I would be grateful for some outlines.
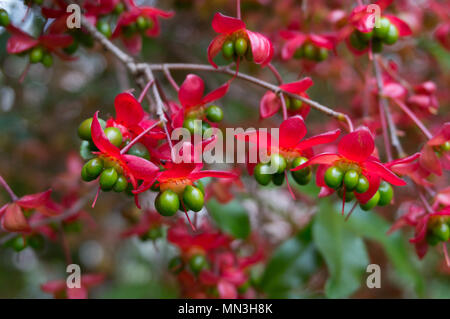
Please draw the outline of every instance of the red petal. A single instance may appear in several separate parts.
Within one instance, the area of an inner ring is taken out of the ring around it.
[[[271,91],[267,91],[264,95],[260,102],[260,106],[259,109],[260,113],[260,117],[263,119],[270,117],[277,113],[278,111],[281,107],[281,102],[277,95]]]
[[[175,12],[171,11],[165,11],[157,8],[151,7],[143,7],[142,6],[141,11],[147,14],[160,16],[163,18],[171,18],[173,15],[174,17]]]
[[[439,130],[437,134],[431,139],[427,142],[427,145],[434,146],[439,146],[450,140],[450,122],[446,122]]]
[[[227,281],[223,280],[220,280],[217,286],[217,288],[220,298],[225,299],[236,299],[238,296],[237,290],[235,286]]]
[[[279,139],[279,143],[280,147],[292,148],[297,145],[303,138],[306,134],[307,130],[302,117],[300,116],[293,116],[283,121],[280,126],[279,135],[280,133]]]
[[[91,132],[92,140],[98,149],[103,153],[110,156],[116,157],[120,157],[120,150],[108,140],[98,120],[98,116],[99,110],[94,115],[91,127]]]
[[[44,35],[40,37],[39,38],[40,43],[47,48],[53,50],[66,47],[72,44],[73,40],[73,39],[70,35],[64,34],[51,34],[49,35]]]
[[[121,123],[127,126],[136,125],[141,121],[145,114],[140,103],[138,102],[132,94],[126,93],[121,93],[116,96],[114,103],[116,115],[116,120]]]
[[[374,140],[372,134],[367,127],[362,127],[348,134],[341,139],[338,145],[338,153],[351,160],[360,162],[365,160],[371,155],[374,150],[375,145]]]
[[[342,158],[340,155],[331,153],[323,153],[313,157],[309,160],[301,165],[300,165],[295,168],[291,169],[291,171],[296,171],[308,166],[316,164],[322,164],[331,165],[336,161],[341,159]]]
[[[271,61],[273,54],[273,47],[271,42],[268,38],[261,34],[247,30],[247,34],[249,38],[250,43],[253,56],[253,59],[256,64],[260,64],[263,66],[267,65]]]
[[[307,36],[300,33],[296,34],[298,35],[295,35],[283,46],[282,51],[282,58],[285,60],[291,59],[298,48],[300,48],[307,38]]]
[[[67,291],[67,298],[70,299],[87,299],[88,297],[88,292],[86,288],[82,287],[78,288],[67,288],[66,293]]]
[[[281,89],[294,94],[298,94],[304,92],[310,87],[314,84],[310,77],[306,77],[301,80],[281,85],[280,86]]]
[[[311,34],[310,37],[311,42],[317,46],[320,47],[325,48],[329,50],[333,50],[334,46],[334,42],[332,41],[330,37],[328,37],[320,35]]]
[[[40,286],[41,290],[45,292],[54,294],[63,290],[66,288],[66,281],[64,280],[54,280],[45,283]]]
[[[304,140],[299,143],[296,147],[296,149],[300,150],[304,150],[320,144],[330,143],[334,141],[339,137],[340,133],[340,129],[336,129],[336,130],[323,133]]]
[[[147,181],[155,179],[156,175],[160,168],[153,163],[143,158],[132,155],[123,155],[124,161],[126,163],[127,167],[130,172],[135,178]]]
[[[389,162],[384,164],[385,166],[389,168],[393,166],[398,165],[407,164],[412,162],[418,158],[420,157],[420,153],[416,153],[407,157],[402,158],[395,160]]]
[[[403,186],[407,183],[400,178],[394,173],[379,162],[373,161],[367,161],[364,163],[364,167],[372,174],[372,173],[377,175],[383,179],[384,180],[396,186]]]
[[[8,40],[7,45],[7,52],[10,54],[15,54],[23,52],[28,50],[34,47],[39,44],[39,41],[23,33],[24,34],[15,34],[11,36]]]
[[[50,197],[52,190],[50,189],[48,190],[40,193],[28,195],[22,197],[18,200],[16,202],[18,205],[24,208],[29,209],[36,208],[40,206],[42,206],[46,204],[50,198]]]
[[[122,40],[125,46],[132,55],[136,55],[137,54],[141,51],[142,47],[142,37],[140,34],[136,34],[136,35],[130,38],[122,37]]]
[[[383,11],[395,0],[378,0],[375,4],[379,6],[381,11]]]
[[[421,156],[419,160],[421,166],[430,172],[431,172],[439,176],[443,175],[442,174],[442,168],[439,159],[434,151],[432,147],[426,144],[423,148],[421,152]]]
[[[402,85],[395,82],[390,82],[383,85],[383,95],[394,99],[403,99],[407,94],[407,89],[403,86]]]
[[[5,230],[12,232],[28,232],[32,230],[28,223],[19,205],[14,203],[12,203],[7,207],[2,220],[2,225]]]
[[[213,59],[222,49],[223,44],[226,40],[227,39],[227,35],[225,35],[221,34],[214,38],[209,45],[207,51],[207,57],[210,64],[216,68],[218,66],[214,63]]]
[[[184,108],[188,108],[194,106],[202,104],[202,99],[204,92],[204,81],[198,76],[194,74],[189,74],[184,81],[180,87],[178,94],[179,101]]]
[[[213,18],[212,24],[212,28],[213,28],[215,32],[220,33],[229,34],[241,29],[245,29],[245,23],[241,20],[236,18],[223,15],[220,13],[216,13]]]
[[[207,104],[219,99],[223,97],[227,92],[229,88],[229,82],[226,82],[225,84],[207,94],[202,100],[202,104]]]
[[[102,274],[86,274],[81,276],[81,281],[82,285],[88,287],[95,286],[100,284],[105,280],[105,276]]]
[[[399,32],[399,36],[408,36],[412,34],[412,31],[408,25],[402,20],[394,16],[390,15],[383,15],[394,25],[395,25]]]

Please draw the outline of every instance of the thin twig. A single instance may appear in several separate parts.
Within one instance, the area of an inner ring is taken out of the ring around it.
[[[12,200],[12,201],[16,201],[18,198],[17,196],[10,187],[7,183],[3,178],[4,177],[0,176],[0,185],[7,191],[10,196]]]
[[[393,100],[400,108],[417,126],[428,139],[430,139],[433,137],[431,133],[425,126],[409,108],[404,103],[397,99],[393,99]]]

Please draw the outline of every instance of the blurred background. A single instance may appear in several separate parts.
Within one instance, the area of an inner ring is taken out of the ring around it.
[[[267,259],[259,268],[261,296],[280,298],[330,297],[378,298],[430,297],[435,298],[450,298],[450,280],[439,253],[432,249],[423,261],[419,261],[407,240],[413,234],[399,232],[387,237],[386,231],[398,215],[398,204],[380,210],[378,214],[356,211],[347,224],[339,217],[340,207],[335,198],[316,201],[318,189],[312,184],[298,188],[305,196],[294,204],[285,189],[269,187],[238,196],[240,207],[249,217],[250,222],[267,240]],[[78,180],[80,140],[75,133],[80,122],[100,110],[104,118],[114,114],[113,101],[118,92],[138,87],[122,65],[108,52],[96,45],[91,49],[82,48],[76,53],[77,61],[65,62],[55,58],[53,67],[48,69],[39,64],[30,67],[23,82],[18,81],[28,63],[28,58],[6,54],[7,33],[0,27],[0,173],[18,196],[54,188],[52,199],[62,201],[68,189],[77,188],[76,197],[89,192],[91,187]],[[103,193],[93,210],[88,204],[85,209],[96,224],[92,227],[75,228],[65,234],[65,246],[70,248],[72,261],[81,266],[83,273],[104,273],[107,277],[104,283],[92,290],[90,296],[96,298],[172,298],[181,297],[177,281],[167,270],[167,262],[178,251],[163,238],[153,241],[143,241],[137,238],[120,239],[119,234],[129,226],[128,220],[140,214],[130,198],[115,193]],[[283,42],[276,33],[303,19],[302,1],[286,0],[242,0],[242,11],[247,27],[267,34],[276,44],[275,64],[287,83],[305,75],[312,77],[315,84],[308,92],[311,98],[335,109],[357,115],[361,113],[357,96],[364,79],[361,75],[368,66],[367,58],[354,58],[342,43],[338,48],[338,54],[312,68],[306,68],[297,61],[281,62],[279,48]],[[140,1],[136,4],[143,4],[177,12],[173,18],[161,20],[161,34],[155,38],[145,38],[140,60],[154,63],[167,62],[207,63],[206,49],[214,34],[211,23],[214,12],[235,15],[235,1],[217,0],[194,0]],[[387,50],[384,55],[398,63],[400,73],[413,83],[431,80],[438,84],[439,113],[438,120],[426,119],[428,127],[435,128],[449,119],[450,54],[431,37],[439,18],[419,5],[426,1],[398,1],[397,9],[409,5],[416,9],[398,13],[412,25],[414,36]],[[18,252],[6,245],[0,248],[0,298],[50,298],[39,286],[49,280],[65,278],[66,258],[60,240],[45,242],[40,250],[28,248]],[[259,122],[258,106],[264,90],[242,81],[235,80],[227,96],[219,102],[225,112],[223,127],[279,126],[281,115]],[[36,37],[45,23],[37,7],[32,7],[23,22],[27,7],[22,1],[0,0],[0,6],[9,12],[13,23]],[[333,8],[343,8],[349,13],[352,7],[345,1],[308,1],[309,27],[317,33],[333,29],[326,17]],[[382,271],[381,289],[367,289],[361,267],[370,263],[380,264]],[[313,135],[335,127],[335,123],[313,109],[308,118],[308,134]],[[229,78],[225,75],[197,72],[205,79],[206,93],[216,88]],[[240,70],[275,84],[275,77],[266,69],[244,64]],[[408,153],[416,152],[421,140],[418,132],[401,127],[412,138],[403,140]],[[160,72],[157,76],[170,99],[177,100],[177,94]],[[188,72],[177,71],[172,74],[180,85]],[[11,200],[6,192],[0,188],[0,206]],[[408,198],[409,189],[396,190],[396,199]],[[244,173],[243,178],[246,185],[254,185]]]

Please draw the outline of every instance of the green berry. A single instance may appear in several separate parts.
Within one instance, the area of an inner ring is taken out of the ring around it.
[[[297,99],[291,99],[291,110],[296,111],[300,110],[302,108],[303,104],[303,102],[301,100]]]
[[[79,42],[74,39],[70,45],[64,48],[63,47],[63,51],[67,54],[71,55],[75,53],[77,51],[79,44]]]
[[[290,110],[291,106],[291,98],[287,96],[284,97],[285,105],[287,110]]]
[[[344,176],[344,183],[346,190],[351,191],[356,188],[357,185],[359,181],[359,176],[358,172],[352,169],[351,169],[347,171]]]
[[[310,167],[306,167],[302,169],[297,171],[293,171],[291,172],[294,179],[296,180],[298,179],[296,178],[301,179],[310,174],[311,170],[311,168]],[[291,168],[295,168],[308,161],[309,160],[305,157],[296,157],[292,162],[291,166],[293,167]]]
[[[358,37],[362,42],[367,43],[372,39],[373,35],[373,30],[372,30],[368,32],[362,32],[358,30],[356,30],[356,33]]]
[[[383,48],[383,41],[378,38],[374,38],[372,42],[372,52],[377,53],[378,53],[382,52]]]
[[[207,108],[206,112],[206,116],[209,121],[214,122],[218,122],[222,121],[223,117],[223,112],[221,108],[219,106],[215,105],[211,105]]]
[[[281,154],[275,153],[271,155],[270,165],[276,170],[276,173],[283,173],[285,170],[287,166],[287,161]]]
[[[150,160],[150,154],[146,146],[141,143],[135,143],[127,152],[127,154],[132,155],[143,158],[149,160]]]
[[[166,216],[172,216],[179,210],[180,206],[180,202],[177,194],[171,190],[165,190],[165,191],[161,193],[156,197],[155,202],[155,207],[156,209],[161,215]]]
[[[378,27],[375,25],[373,29],[374,36],[381,39],[384,39],[388,32],[391,24],[388,18],[382,17],[379,21],[379,27]]]
[[[187,129],[190,133],[192,135],[197,134],[201,134],[202,132],[202,121],[199,120],[195,118],[188,118],[184,120],[183,124],[183,128]]]
[[[169,261],[168,266],[169,270],[173,273],[176,274],[180,273],[184,266],[183,261],[179,256],[175,256],[177,257],[174,257]]]
[[[358,180],[358,184],[356,186],[355,191],[358,193],[364,193],[368,190],[370,185],[368,180],[364,175],[360,175]]]
[[[254,175],[255,179],[259,184],[264,186],[269,184],[272,179],[272,174],[268,173],[272,170],[268,164],[260,163],[259,163],[255,166],[254,171]]]
[[[137,31],[137,24],[134,22],[122,27],[122,33],[123,33],[125,37],[129,38],[133,36]]]
[[[45,240],[43,236],[39,234],[36,234],[31,236],[27,239],[29,246],[35,249],[39,250],[43,248],[45,243]]]
[[[285,174],[283,173],[276,173],[272,175],[272,180],[275,185],[280,186],[283,184],[285,178]]]
[[[119,129],[115,127],[109,127],[105,129],[104,132],[106,136],[111,143],[117,147],[120,147],[123,141],[122,135]]]
[[[384,43],[391,45],[397,42],[397,41],[399,37],[399,32],[396,26],[392,24],[391,24],[388,31],[386,35],[383,39]]]
[[[91,140],[91,126],[93,119],[94,118],[88,118],[81,123],[78,128],[78,135],[81,139],[89,141]],[[102,128],[105,128],[106,127],[106,123],[104,120],[100,119],[98,119],[100,124]]]
[[[448,224],[444,223],[441,223],[432,228],[432,230],[433,234],[441,241],[445,242],[449,240],[450,238],[450,228]]]
[[[93,179],[97,178],[99,176],[103,169],[103,161],[99,158],[94,158],[90,160],[85,164],[87,174]]]
[[[147,233],[143,234],[141,237],[142,240],[146,240],[150,239],[151,240],[155,240],[164,236],[163,235],[162,227],[153,227],[149,229]]]
[[[310,60],[315,60],[318,53],[318,48],[314,45],[311,43],[306,43],[305,45],[304,43],[303,53],[304,57]]]
[[[101,33],[106,37],[109,38],[111,35],[111,29],[110,25],[107,21],[103,20],[99,20],[97,23],[97,30]]]
[[[136,23],[137,29],[141,31],[145,31],[148,27],[149,25],[147,21],[149,19],[143,16],[139,16],[136,20]]]
[[[204,135],[207,130],[211,129],[211,125],[207,122],[206,121],[202,121],[202,134]]]
[[[234,47],[234,42],[230,40],[226,40],[228,41],[225,41],[222,47],[222,51],[224,58],[228,60],[232,58],[233,58],[235,50]]]
[[[367,45],[367,43],[365,43],[362,41],[361,41],[356,32],[355,30],[350,36],[349,39],[350,45],[357,50],[359,50],[360,51],[365,49]]]
[[[344,176],[344,172],[339,168],[335,166],[330,166],[326,171],[324,176],[324,180],[327,186],[331,188],[336,189],[340,187],[342,183]]]
[[[113,190],[116,192],[122,192],[126,190],[128,186],[128,182],[124,175],[120,175],[117,180],[113,187]]]
[[[380,199],[378,203],[379,206],[383,206],[387,205],[392,201],[393,195],[393,190],[392,186],[388,183],[384,181],[382,181],[379,187],[378,191],[380,194]]]
[[[312,177],[312,173],[310,169],[309,168],[305,168],[305,169],[309,169],[308,172],[308,174],[303,176],[297,176],[292,173],[296,173],[299,171],[291,172],[294,179],[299,185],[306,185],[310,182]],[[300,170],[301,171],[304,169]]]
[[[197,181],[195,185],[203,194],[204,196],[205,194],[205,189],[203,184],[200,180],[198,181]]]
[[[196,274],[205,269],[208,268],[208,263],[205,256],[201,254],[196,254],[189,259],[189,266],[193,273]]]
[[[434,233],[427,233],[426,238],[427,243],[432,246],[436,246],[440,241],[440,237],[439,239]]]
[[[103,191],[107,191],[111,190],[118,179],[118,174],[115,168],[111,167],[107,168],[101,173],[99,182],[100,186]]]
[[[94,180],[96,178],[92,178],[87,172],[87,168],[85,164],[82,168],[81,172],[81,176],[82,180],[86,181],[87,182]]]
[[[243,56],[246,54],[248,47],[248,43],[246,39],[244,38],[237,38],[234,44],[234,49],[235,53],[239,56]]]
[[[325,48],[319,48],[316,54],[316,61],[320,61],[319,62],[326,60],[328,58],[328,54],[329,54],[327,49]]]
[[[360,204],[361,209],[367,211],[373,208],[378,204],[380,197],[380,193],[377,191],[374,195],[368,202],[364,204]]]
[[[355,196],[353,191],[349,191],[345,190],[345,197],[344,201],[347,202],[348,202],[352,201],[355,197]],[[338,191],[338,196],[341,198],[343,198],[344,193],[344,189],[342,188],[341,187]]]
[[[0,9],[0,26],[1,26],[5,27],[9,25],[10,21],[8,13],[3,9]]]
[[[114,11],[115,14],[119,14],[123,12],[125,9],[125,7],[123,3],[121,2],[120,2],[115,6]]]
[[[183,202],[186,206],[189,209],[195,212],[199,211],[203,208],[204,204],[204,196],[201,190],[196,187],[189,185],[185,187],[183,194]]]
[[[293,57],[296,59],[300,59],[304,57],[304,53],[303,46],[300,47],[295,50]]]
[[[441,149],[443,149],[441,150],[445,152],[450,151],[450,141],[446,141],[443,145],[442,143]]]
[[[29,59],[30,63],[37,63],[41,62],[42,58],[43,58],[44,52],[42,48],[38,47],[34,47],[30,52],[29,55]]]
[[[14,238],[11,243],[12,248],[17,252],[19,252],[25,249],[27,246],[25,239],[21,236],[18,236]]]

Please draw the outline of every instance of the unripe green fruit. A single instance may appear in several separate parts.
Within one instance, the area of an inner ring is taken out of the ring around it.
[[[205,194],[205,189],[203,183],[199,180],[194,184],[203,194],[204,196]]]
[[[254,176],[256,181],[261,185],[265,186],[269,184],[272,179],[272,174],[268,173],[272,170],[268,164],[260,163],[259,163],[255,166],[254,171]]]
[[[98,31],[104,35],[104,36],[108,38],[110,37],[112,32],[111,33],[111,28],[108,22],[104,20],[99,20],[96,26]]]
[[[43,55],[41,63],[46,67],[48,68],[52,66],[53,62],[53,58],[51,54],[49,53],[44,53],[44,55]]]
[[[298,184],[303,185],[304,185],[307,180],[307,184],[308,183],[310,178],[308,178],[311,173],[311,169],[310,167],[306,167],[302,169],[297,171],[291,171],[291,173],[294,179]],[[308,161],[308,159],[304,157],[298,157],[293,160],[291,167],[294,168]]]
[[[116,170],[112,167],[108,168],[107,168],[101,173],[99,182],[100,186],[103,191],[108,191],[112,189],[118,178],[118,174]]]
[[[0,9],[0,26],[1,26],[5,27],[9,25],[10,21],[9,15],[8,14],[4,9]]]
[[[280,186],[283,184],[285,178],[285,174],[283,173],[276,173],[272,175],[272,180],[275,185]]]
[[[235,53],[239,56],[243,56],[246,54],[248,47],[248,43],[246,39],[244,38],[237,38],[234,44],[234,49]]]
[[[381,39],[384,39],[388,32],[391,24],[388,18],[382,17],[379,21],[380,27],[378,27],[375,25],[373,29],[374,36]]]
[[[383,48],[383,41],[378,38],[374,38],[372,42],[372,52],[377,53],[378,53],[382,52]]]
[[[205,256],[201,254],[196,254],[189,259],[189,266],[193,273],[197,275],[199,272],[207,268],[208,268],[208,263]]]
[[[145,31],[150,25],[149,19],[143,16],[139,16],[136,20],[136,25],[138,30],[143,31]]]
[[[326,171],[324,176],[324,180],[327,186],[331,188],[335,189],[339,188],[342,184],[344,173],[341,169],[335,166],[330,166]]]
[[[88,118],[81,123],[78,128],[78,135],[81,139],[89,141],[91,140],[91,127],[93,119],[94,118]],[[106,123],[104,120],[100,119],[98,119],[100,124],[103,129],[106,127]]]
[[[304,57],[310,60],[315,60],[318,53],[318,48],[314,45],[311,43],[305,43],[303,49],[303,53]]]
[[[291,99],[290,108],[293,111],[297,111],[302,108],[303,104],[304,103],[300,100],[296,99]]]
[[[344,176],[344,184],[346,188],[346,190],[353,191],[351,190],[355,189],[359,181],[359,176],[358,172],[352,169],[351,169],[347,171]]]
[[[30,63],[36,63],[41,62],[42,58],[43,58],[44,52],[42,48],[40,47],[36,47],[32,48],[29,54],[29,59]]]
[[[134,22],[122,27],[122,33],[123,33],[125,37],[129,38],[133,36],[137,31],[137,26],[135,22]]]
[[[161,227],[157,226],[159,227],[153,227],[149,229],[147,233],[143,234],[141,237],[142,240],[146,240],[150,239],[151,240],[155,240],[162,237],[163,236],[163,232]]]
[[[218,122],[222,121],[223,117],[223,112],[221,108],[219,106],[215,105],[211,105],[207,108],[206,112],[206,116],[209,121],[214,122]]]
[[[325,48],[318,48],[317,54],[316,57],[316,61],[320,61],[319,62],[323,61],[327,59],[329,54],[327,49]]]
[[[388,31],[386,35],[383,39],[384,43],[391,45],[397,42],[397,41],[399,37],[399,32],[396,26],[392,24],[391,24]]]
[[[191,135],[198,134],[202,134],[202,121],[199,120],[195,118],[188,118],[184,120],[183,124],[183,128],[187,129],[190,133]]]
[[[369,32],[362,32],[358,30],[355,31],[358,37],[362,42],[367,43],[372,39],[373,35],[373,30],[372,30]]]
[[[426,240],[428,244],[432,246],[436,246],[440,241],[440,240],[435,234],[431,232],[426,235]]]
[[[278,173],[283,173],[285,170],[287,166],[287,161],[281,154],[275,153],[271,155],[270,165],[275,168],[277,174]]]
[[[211,125],[207,122],[206,121],[202,121],[202,134],[204,135],[207,130],[210,129],[211,129]]]
[[[433,234],[441,241],[445,242],[449,240],[450,238],[450,228],[448,224],[444,223],[439,223],[439,224],[433,227],[432,230]]]
[[[344,201],[347,202],[348,202],[352,201],[355,197],[354,193],[353,191],[345,190],[345,197]],[[344,189],[342,188],[341,187],[338,191],[338,195],[340,198],[344,198]]]
[[[379,206],[383,206],[387,205],[392,201],[393,195],[393,190],[392,186],[388,183],[384,181],[382,181],[379,187],[378,191],[380,194],[380,199],[378,203]]]
[[[103,169],[103,161],[99,158],[94,158],[90,160],[85,164],[87,174],[93,179],[97,178],[99,176]]]
[[[441,149],[445,152],[450,151],[450,141],[446,141],[443,145],[442,143]]]
[[[297,178],[296,176],[292,174],[293,177],[297,184],[298,183],[300,185],[306,185],[310,182],[312,177],[312,173],[310,169],[308,167],[309,171],[308,174],[303,176],[299,176]],[[292,173],[296,173],[297,171],[296,172],[292,172]]]
[[[203,208],[204,204],[204,196],[201,190],[196,187],[189,185],[185,187],[183,194],[183,201],[187,208],[195,212],[199,211]]]
[[[175,256],[177,257],[174,257],[169,261],[168,266],[169,269],[172,273],[177,274],[181,272],[184,267],[183,261],[179,256]]]
[[[304,55],[303,46],[300,47],[295,50],[293,57],[296,59],[300,59],[304,57]]]
[[[82,168],[81,172],[81,176],[82,180],[86,181],[87,182],[94,180],[96,178],[92,178],[87,172],[87,168],[85,164]]]
[[[122,192],[126,190],[128,186],[128,182],[124,175],[120,175],[117,180],[113,187],[113,190],[116,192]]]
[[[287,96],[284,96],[285,105],[287,110],[290,110],[291,106],[291,98]]]
[[[230,40],[226,40],[228,41],[225,41],[222,47],[222,52],[225,59],[229,59],[233,58],[235,51],[234,46],[234,42]]]
[[[368,180],[364,175],[360,175],[358,180],[358,184],[356,186],[355,191],[358,193],[364,193],[368,190],[370,185]]]
[[[19,252],[25,249],[27,246],[25,239],[21,236],[16,236],[11,243],[11,247],[17,252]]]
[[[173,216],[178,210],[180,206],[180,202],[177,194],[171,190],[165,190],[165,191],[161,193],[156,197],[155,202],[155,207],[156,209],[161,215],[166,216]]]
[[[119,129],[115,127],[109,127],[105,129],[104,132],[106,136],[111,143],[117,147],[120,147],[123,141],[122,135]]]
[[[74,39],[72,43],[68,46],[64,48],[63,47],[63,51],[67,54],[71,55],[73,54],[77,51],[79,44],[79,42],[78,41]]]
[[[125,9],[125,7],[123,3],[121,2],[120,2],[115,6],[114,11],[115,14],[119,14],[123,12]]]
[[[43,236],[39,234],[37,234],[30,236],[27,240],[29,246],[37,250],[39,250],[43,248],[45,243],[45,240]]]
[[[377,191],[374,195],[368,202],[364,204],[360,204],[361,209],[367,211],[373,208],[378,204],[380,197],[380,193]]]
[[[362,41],[361,41],[356,32],[355,30],[350,36],[349,39],[350,45],[354,48],[360,51],[364,50],[367,46],[367,43],[365,43]]]
[[[145,159],[150,160],[150,154],[146,146],[141,143],[135,143],[127,152],[127,154],[137,156]]]

